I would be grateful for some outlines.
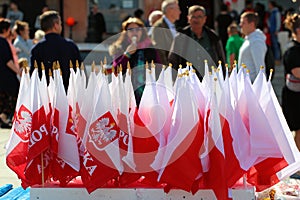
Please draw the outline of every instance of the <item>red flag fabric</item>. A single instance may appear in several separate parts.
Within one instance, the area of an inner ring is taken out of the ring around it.
[[[30,131],[31,133],[32,114],[30,110],[31,106],[30,105],[30,80],[29,73],[25,72],[21,79],[19,93],[13,120],[13,123],[10,138],[6,146],[6,163],[9,168],[13,170],[22,181],[22,182],[26,182],[26,177],[25,179],[24,173],[27,161],[28,143],[29,137]]]
[[[31,91],[31,106],[30,110],[32,114],[32,126],[31,131],[29,135],[28,150],[27,159],[28,157],[26,168],[24,172],[28,186],[25,182],[22,186],[25,187],[36,184],[42,184],[43,180],[46,180],[48,176],[47,171],[49,170],[45,170],[49,167],[49,156],[46,156],[46,152],[50,145],[50,134],[48,129],[47,131],[47,118],[45,110],[41,97],[39,87],[39,83],[40,81],[37,73],[38,73],[36,68],[32,74],[31,79],[31,83],[30,87]]]
[[[193,184],[197,177],[202,171],[202,166],[199,157],[200,148],[203,143],[203,132],[197,131],[202,129],[200,121],[199,114],[191,88],[185,79],[186,77],[181,78],[177,78],[177,82],[176,87],[178,87],[174,102],[174,107],[173,111],[171,128],[168,136],[167,143],[161,168],[159,175],[159,181],[168,184],[164,191],[168,191],[171,188],[179,188],[187,191],[191,191]]]
[[[72,115],[73,115],[71,105],[69,106],[67,97],[64,88],[61,75],[59,74],[59,70],[55,70],[56,92],[54,98],[54,103],[53,107],[54,112],[53,116],[52,141],[51,139],[53,157],[51,170],[54,181],[59,179],[60,185],[64,186],[74,178],[78,175],[80,166],[79,159],[79,155],[77,143],[77,137],[75,133],[75,127]]]
[[[119,134],[120,130],[116,123],[115,118],[111,113],[112,106],[111,105],[111,99],[107,81],[107,79],[103,79],[103,83],[96,101],[95,108],[92,114],[91,121],[89,126],[87,138],[86,143],[86,149],[89,155],[92,155],[96,161],[97,165],[97,170],[101,171],[101,174],[97,174],[97,178],[93,173],[91,177],[85,172],[81,172],[89,177],[83,177],[85,186],[94,185],[101,187],[105,184],[110,180],[116,177],[123,172],[123,166],[121,162],[119,146]],[[87,187],[88,191],[92,191],[93,188],[88,189]],[[87,167],[82,170],[87,171]],[[86,182],[88,181],[92,181],[94,183]]]

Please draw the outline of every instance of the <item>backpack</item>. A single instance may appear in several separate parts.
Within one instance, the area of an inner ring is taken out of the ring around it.
[[[265,62],[266,74],[267,80],[269,79],[270,71],[270,69],[274,69],[273,70],[271,81],[273,79],[275,71],[275,61],[273,53],[271,48],[268,44],[267,46],[267,50],[265,56]]]

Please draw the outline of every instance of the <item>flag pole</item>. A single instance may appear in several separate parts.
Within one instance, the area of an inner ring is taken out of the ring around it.
[[[44,181],[45,183],[44,178],[44,166],[43,155],[43,151],[41,154],[41,168],[42,172],[41,170],[42,174],[42,187],[44,187]]]
[[[246,184],[247,180],[246,175],[245,173],[243,176],[243,185],[246,190],[247,187],[247,182]]]

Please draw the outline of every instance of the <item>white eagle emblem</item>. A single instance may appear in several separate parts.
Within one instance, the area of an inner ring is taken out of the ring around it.
[[[24,141],[27,141],[29,137],[30,131],[31,133],[32,121],[32,116],[30,112],[24,107],[24,109],[21,108],[18,113],[14,122],[14,132],[18,134]]]
[[[112,141],[116,138],[117,134],[116,126],[115,123],[110,123],[110,119],[108,118],[100,118],[102,119],[98,119],[95,124],[90,130],[90,134],[92,142],[98,147],[102,146]]]

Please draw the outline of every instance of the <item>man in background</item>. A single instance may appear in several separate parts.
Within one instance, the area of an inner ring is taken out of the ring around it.
[[[88,18],[88,25],[87,36],[85,40],[85,42],[92,42],[99,43],[103,41],[103,34],[107,33],[106,32],[106,25],[103,14],[99,12],[97,4],[93,4],[92,7],[91,12]]]
[[[176,35],[171,48],[169,58],[169,62],[173,64],[173,69],[178,69],[179,65],[185,66],[187,61],[192,63],[196,69],[196,73],[201,80],[204,74],[204,60],[208,60],[208,66],[218,66],[218,60],[225,64],[225,55],[222,44],[221,40],[214,31],[205,25],[207,17],[205,8],[198,5],[194,5],[189,8],[188,13],[188,20],[189,26],[185,27],[181,32],[181,34]]]
[[[246,12],[241,15],[240,22],[241,31],[245,36],[245,40],[243,44],[240,49],[239,54],[238,65],[241,66],[239,65],[245,64],[250,71],[250,78],[252,82],[254,81],[256,77],[260,70],[260,66],[265,66],[265,57],[267,49],[266,42],[265,43],[266,37],[263,32],[259,29],[257,29],[258,22],[259,18],[257,13],[253,12]]]
[[[48,73],[49,69],[52,70],[53,63],[58,61],[60,65],[61,69],[64,87],[66,92],[69,84],[70,69],[69,65],[70,61],[71,61],[75,67],[76,61],[80,62],[82,61],[79,50],[75,43],[73,41],[64,39],[61,35],[62,27],[62,23],[60,15],[55,11],[47,11],[41,15],[41,28],[45,33],[45,37],[38,43],[34,47],[31,52],[31,64],[30,73],[32,73],[34,69],[34,62],[37,61],[38,67],[39,76],[41,79],[42,73],[41,63],[43,63],[45,67],[47,83],[49,83],[49,77]],[[76,70],[76,68],[73,69]]]
[[[155,47],[158,51],[160,57],[161,63],[162,64],[167,65],[168,63],[168,56],[171,45],[175,36],[177,32],[174,23],[179,19],[181,12],[177,0],[164,0],[161,5],[161,11],[163,12],[163,16],[155,23],[153,27],[152,38],[155,43]]]

